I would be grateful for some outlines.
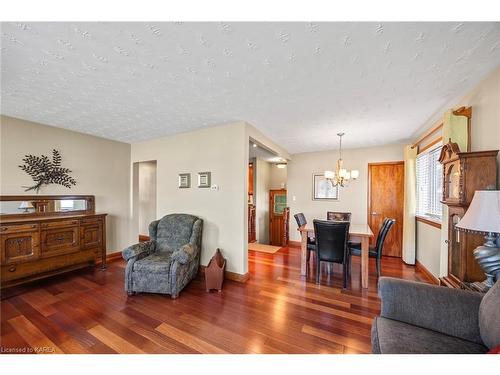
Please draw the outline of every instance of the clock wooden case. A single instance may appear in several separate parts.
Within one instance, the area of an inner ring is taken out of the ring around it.
[[[499,150],[470,152],[461,152],[458,145],[450,140],[442,149],[439,160],[443,165],[443,192],[442,203],[448,205],[448,216],[442,220],[448,220],[448,275],[441,279],[442,284],[452,287],[468,289],[471,282],[484,280],[484,273],[474,258],[473,251],[476,247],[484,243],[484,235],[458,231],[455,226],[463,216],[471,202],[476,190],[496,189],[497,172],[496,159]]]

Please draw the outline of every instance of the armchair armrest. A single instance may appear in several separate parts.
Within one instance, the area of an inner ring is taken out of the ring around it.
[[[122,251],[122,257],[127,261],[133,258],[138,256],[143,253],[145,253],[149,254],[154,251],[155,245],[153,241],[145,241],[147,242],[143,242],[130,246]]]
[[[387,318],[403,322],[482,344],[479,328],[478,316],[480,303],[483,295],[479,293],[398,279],[385,277],[381,277],[379,281],[379,295],[382,301],[381,316]]]
[[[171,254],[171,259],[178,262],[181,264],[186,264],[190,262],[194,259],[195,255],[195,251],[192,244],[190,243],[189,243],[182,246]]]

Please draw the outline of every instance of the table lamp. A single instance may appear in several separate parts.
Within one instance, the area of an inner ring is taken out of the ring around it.
[[[473,253],[476,260],[486,275],[485,287],[490,288],[494,285],[496,279],[500,279],[500,249],[496,245],[496,241],[495,234],[500,233],[500,190],[477,190],[474,195],[471,203],[465,214],[456,226],[458,229],[470,232],[485,233],[485,244],[476,248]]]
[[[26,213],[30,210],[28,209],[33,209],[34,207],[30,201],[22,201],[19,207],[19,209],[24,209],[24,212]]]

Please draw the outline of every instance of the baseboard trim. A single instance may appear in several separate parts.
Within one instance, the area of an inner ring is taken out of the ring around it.
[[[229,271],[225,271],[225,279],[241,283],[245,283],[249,280],[250,276],[249,272],[245,273],[246,274],[241,274]],[[201,265],[200,268],[200,272],[204,274],[206,266]]]
[[[124,259],[122,257],[122,252],[120,251],[117,252],[114,252],[106,255],[106,261],[107,263],[116,261]],[[101,258],[99,255],[95,263],[96,265],[100,265],[102,263]]]
[[[428,269],[417,260],[416,261],[415,266],[416,270],[417,270],[423,273],[431,280],[433,284],[440,285],[440,283],[439,279],[434,276]]]
[[[289,247],[296,247],[300,248],[301,246],[301,242],[299,241],[289,241],[288,246]]]

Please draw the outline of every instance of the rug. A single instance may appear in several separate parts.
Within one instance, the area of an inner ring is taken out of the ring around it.
[[[261,252],[273,254],[282,248],[279,246],[274,246],[265,244],[261,244],[256,242],[252,243],[248,243],[248,250],[256,251]]]

